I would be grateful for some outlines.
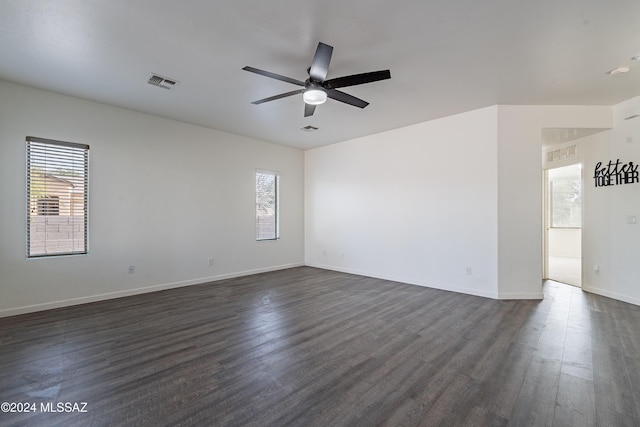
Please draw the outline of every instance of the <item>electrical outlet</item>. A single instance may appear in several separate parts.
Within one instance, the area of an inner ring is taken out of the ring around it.
[[[594,271],[595,275],[599,275],[600,271],[600,266],[601,265],[598,264],[594,265]]]
[[[134,265],[130,265],[128,269],[128,274],[134,274],[135,272],[135,267]]]
[[[214,264],[214,258],[209,258],[208,260],[208,264],[209,266],[213,266]]]
[[[468,266],[466,268],[466,275],[471,276],[472,274],[472,267]]]

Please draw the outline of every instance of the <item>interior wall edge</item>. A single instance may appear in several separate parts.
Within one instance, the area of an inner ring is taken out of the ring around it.
[[[452,286],[441,286],[435,283],[429,282],[425,282],[414,279],[405,278],[396,276],[366,272],[348,268],[339,267],[316,263],[308,262],[307,261],[306,266],[350,274],[391,281],[400,283],[458,293],[492,299],[500,299],[498,294],[487,292],[478,291],[477,289]]]
[[[640,298],[636,298],[628,295],[610,291],[605,289],[589,286],[583,283],[582,288],[583,291],[606,297],[614,299],[622,302],[640,306]]]

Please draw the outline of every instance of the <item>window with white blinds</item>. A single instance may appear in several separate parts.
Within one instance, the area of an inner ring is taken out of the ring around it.
[[[51,140],[33,137],[26,137],[27,183],[26,193],[27,207],[27,257],[36,257],[81,254],[87,254],[88,180],[88,167],[89,145]]]
[[[256,171],[256,240],[276,240],[280,238],[279,221],[279,182],[280,178],[278,174],[274,172],[262,171]]]

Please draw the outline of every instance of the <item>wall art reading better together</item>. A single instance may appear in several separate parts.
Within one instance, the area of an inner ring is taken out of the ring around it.
[[[638,165],[631,162],[622,164],[618,158],[615,162],[611,161],[603,166],[602,162],[598,162],[595,167],[594,173],[595,187],[603,187],[617,185],[637,183],[639,182],[639,178]]]

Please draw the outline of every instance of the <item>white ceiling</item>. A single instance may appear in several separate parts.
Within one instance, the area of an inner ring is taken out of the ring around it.
[[[242,0],[1,0],[0,5],[0,78],[169,118],[304,149],[337,142],[495,104],[571,104],[612,105],[640,94],[640,63],[629,59],[640,52],[640,0],[429,0],[374,1]],[[390,68],[392,79],[343,89],[371,103],[364,110],[331,100],[317,108],[314,116],[304,119],[302,95],[253,106],[249,102],[298,88],[293,85],[240,70],[245,64],[304,81],[318,41],[335,46],[328,78]],[[145,84],[151,72],[180,81],[171,91]],[[632,68],[630,73],[613,78],[604,73],[622,65]],[[315,133],[299,130],[308,124],[320,128]]]

